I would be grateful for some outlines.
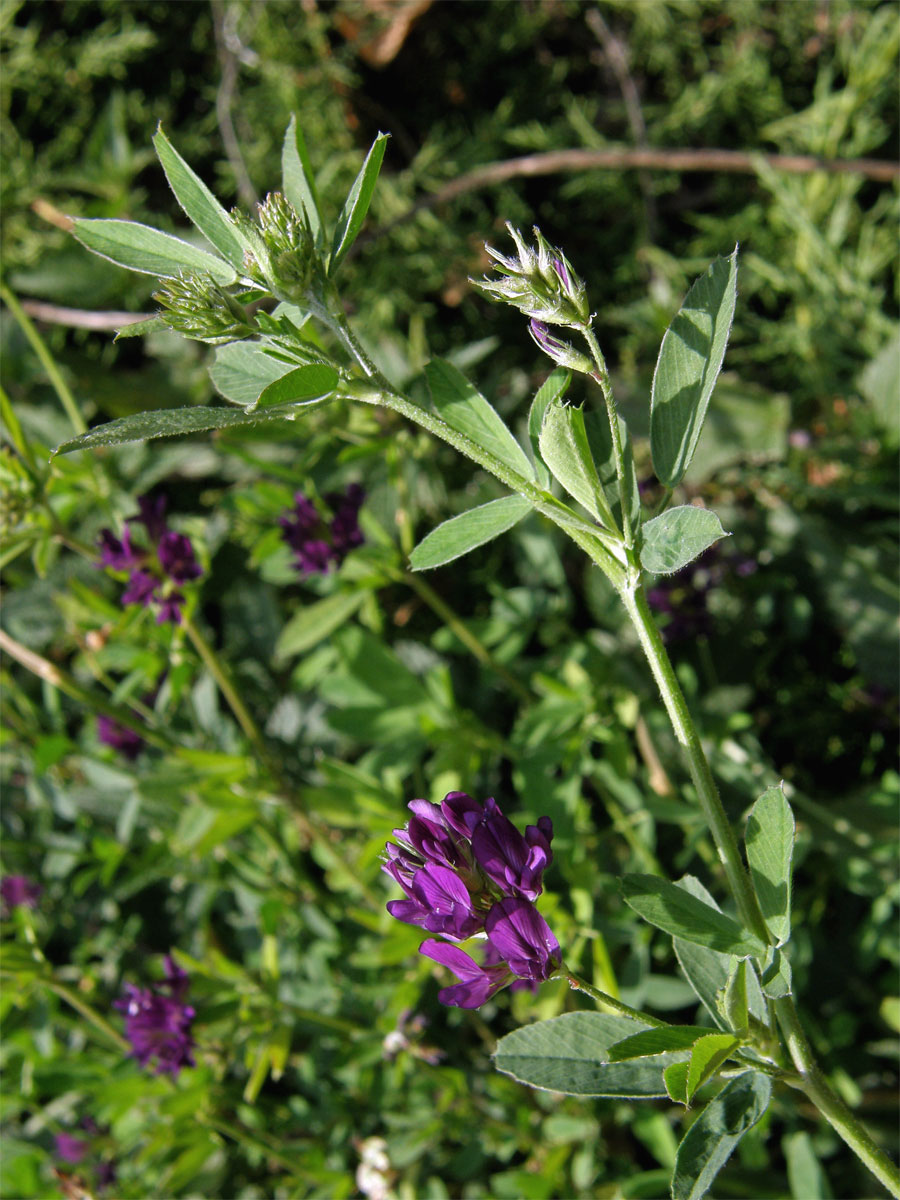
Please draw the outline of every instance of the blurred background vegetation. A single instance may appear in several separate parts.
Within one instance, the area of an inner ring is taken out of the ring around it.
[[[3,382],[41,467],[37,482],[4,441],[4,630],[117,703],[148,694],[168,672],[155,708],[170,736],[194,757],[152,748],[131,764],[99,744],[91,712],[8,661],[4,672],[3,871],[38,878],[47,890],[36,914],[14,913],[6,953],[3,1195],[70,1195],[54,1169],[96,1186],[98,1162],[117,1161],[116,1195],[337,1196],[360,1194],[355,1175],[370,1137],[386,1139],[386,1183],[401,1197],[661,1196],[683,1115],[668,1104],[558,1101],[492,1072],[493,1039],[519,1022],[579,1004],[553,984],[534,997],[505,994],[476,1014],[441,1009],[413,929],[389,927],[377,855],[408,800],[460,787],[531,820],[546,811],[558,830],[544,910],[572,961],[629,1002],[691,1021],[696,1015],[663,945],[620,904],[614,878],[627,869],[716,873],[651,682],[605,584],[537,521],[417,584],[404,575],[405,554],[435,523],[497,493],[464,462],[416,431],[367,411],[314,413],[300,438],[219,436],[46,461],[72,428],[21,324],[5,306],[0,317]],[[130,218],[183,234],[186,224],[149,146],[156,123],[226,205],[248,206],[279,184],[281,136],[295,112],[332,218],[377,131],[392,133],[379,190],[342,285],[357,329],[391,378],[413,388],[431,355],[452,355],[516,428],[547,369],[516,313],[488,305],[466,283],[485,269],[484,240],[503,248],[503,221],[539,226],[586,278],[600,336],[651,500],[647,397],[659,341],[691,279],[740,242],[739,306],[725,368],[684,494],[715,508],[734,535],[720,553],[656,588],[655,603],[735,818],[770,782],[784,778],[800,821],[794,976],[813,1038],[841,1092],[896,1150],[896,575],[898,404],[897,182],[864,173],[783,172],[764,158],[777,153],[891,161],[898,147],[898,17],[894,3],[504,0],[489,3],[281,0],[174,4],[153,0],[5,0],[2,6],[2,281],[26,307],[89,424],[149,408],[216,402],[205,348],[164,333],[120,342],[65,310],[151,312],[153,282],[89,255],[53,222],[59,215]],[[309,852],[291,806],[272,794],[190,643],[116,603],[116,587],[70,549],[133,512],[135,495],[162,489],[206,565],[199,620],[232,669],[301,803],[332,831]],[[143,983],[171,947],[191,973],[202,1053],[176,1085],[145,1075],[60,995],[62,987],[110,1018],[124,978]],[[777,1104],[715,1187],[723,1195],[796,1197],[876,1194],[829,1129]],[[279,539],[277,519],[296,488],[365,485],[368,544],[334,578],[299,582]],[[443,188],[483,165],[561,150],[637,149],[758,152],[753,170],[591,169],[504,178],[440,201]],[[316,637],[302,613],[339,588],[357,598],[342,625]],[[73,1168],[54,1159],[53,1136],[97,1121],[91,1159]],[[447,604],[480,640],[492,661],[476,661],[447,623]],[[27,965],[29,938],[42,946],[46,966]]]

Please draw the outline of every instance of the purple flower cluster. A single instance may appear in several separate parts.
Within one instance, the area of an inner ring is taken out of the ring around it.
[[[17,907],[34,909],[43,891],[43,887],[21,875],[7,875],[0,882],[0,899],[4,911],[8,913]]]
[[[352,484],[345,493],[328,493],[323,498],[331,513],[330,521],[325,519],[311,500],[301,492],[296,492],[294,507],[279,518],[285,541],[295,554],[295,564],[301,575],[326,574],[333,564],[339,565],[350,550],[362,544],[364,539],[358,523],[358,514],[366,494],[360,485]]]
[[[135,761],[142,751],[145,745],[144,739],[133,730],[121,724],[114,719],[101,714],[97,719],[97,737],[100,742],[111,747],[119,752],[129,761]]]
[[[103,529],[99,535],[100,566],[129,571],[128,584],[121,598],[123,604],[159,605],[157,623],[180,624],[184,596],[180,589],[181,585],[201,577],[202,570],[196,560],[190,538],[167,527],[165,518],[166,498],[162,495],[154,497],[145,495],[138,498],[139,513],[128,519],[121,538],[117,538],[110,529]],[[137,522],[143,525],[151,545],[147,548],[133,544],[130,525]]]
[[[390,915],[448,940],[428,939],[420,947],[420,953],[451,969],[461,982],[439,992],[439,1000],[446,1005],[475,1009],[508,984],[536,985],[549,978],[561,963],[560,945],[533,903],[542,891],[542,873],[551,860],[552,822],[545,815],[522,835],[501,811],[493,797],[481,804],[463,792],[450,792],[439,805],[416,799],[407,806],[413,814],[405,827],[392,831],[399,844],[387,843],[384,869],[402,888],[407,898],[387,903]],[[487,937],[481,964],[454,944],[477,935]]]
[[[84,1162],[90,1155],[90,1163],[94,1173],[97,1189],[101,1190],[115,1183],[117,1178],[115,1163],[107,1158],[101,1158],[99,1152],[109,1130],[101,1131],[96,1122],[90,1117],[84,1117],[78,1125],[86,1136],[77,1136],[66,1131],[58,1132],[54,1138],[54,1147],[57,1158],[66,1164],[75,1166]]]
[[[132,1046],[132,1053],[142,1066],[148,1066],[152,1058],[156,1060],[155,1074],[169,1073],[175,1077],[183,1066],[195,1066],[192,1052],[194,1044],[191,1029],[195,1009],[185,1002],[189,984],[187,973],[177,966],[169,955],[165,957],[166,977],[157,988],[140,988],[131,984],[125,984],[125,995],[113,1005],[125,1014],[125,1033]]]

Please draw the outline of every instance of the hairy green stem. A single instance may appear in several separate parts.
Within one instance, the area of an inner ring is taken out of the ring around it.
[[[596,988],[563,964],[561,971],[551,977],[565,979],[573,990],[578,990],[588,995],[597,1002],[621,1014],[648,1025],[661,1028],[668,1027],[668,1023],[639,1010],[635,1009],[616,998]]]
[[[723,807],[697,730],[694,724],[684,695],[647,602],[642,586],[635,585],[621,591],[623,602],[634,625],[670,718],[677,739],[684,750],[700,806],[721,860],[730,889],[745,927],[767,944],[770,938],[748,875],[744,867],[733,829]]]
[[[792,1060],[800,1076],[798,1084],[823,1116],[872,1173],[895,1198],[900,1198],[900,1172],[892,1160],[874,1141],[863,1125],[830,1085],[818,1065],[799,1019],[792,997],[789,995],[775,1000],[776,1014]]]
[[[617,411],[611,383],[603,354],[591,327],[587,325],[581,329],[597,369],[592,376],[599,385],[605,402],[612,440],[621,510],[622,530],[626,546],[631,550],[634,546],[634,538],[631,523],[631,503],[626,480],[624,454]]]

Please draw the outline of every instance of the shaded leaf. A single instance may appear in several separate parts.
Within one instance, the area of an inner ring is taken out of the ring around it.
[[[606,411],[594,411],[585,414],[585,426],[597,471],[617,527],[622,528],[621,507],[612,434]],[[625,472],[625,488],[629,501],[629,514],[633,532],[637,531],[640,525],[641,505],[631,440],[627,426],[623,418],[617,414],[620,440],[622,446]]]
[[[676,1062],[666,1068],[664,1072],[664,1082],[669,1099],[687,1106],[687,1084],[688,1062]]]
[[[332,275],[357,236],[365,219],[381,166],[389,134],[379,133],[348,195],[337,222],[335,229],[332,249],[327,274]]]
[[[748,963],[746,959],[734,960],[733,968],[721,996],[720,1010],[728,1027],[736,1033],[743,1035],[749,1030],[749,1014],[747,990],[747,981]]]
[[[770,960],[763,966],[760,981],[764,994],[773,999],[777,999],[792,993],[792,972],[790,964],[783,950],[778,948],[772,948]]]
[[[697,1040],[694,1045],[688,1067],[686,1086],[686,1096],[689,1104],[698,1089],[712,1076],[738,1044],[738,1039],[727,1033],[709,1033]]]
[[[511,528],[533,508],[530,502],[516,494],[488,502],[441,524],[425,537],[411,553],[409,561],[413,571],[431,569],[451,561],[488,542]]]
[[[583,409],[563,404],[558,398],[549,403],[546,409],[539,439],[541,457],[553,475],[568,493],[573,497],[600,522],[612,531],[616,528],[614,517],[602,486],[586,431]]]
[[[781,786],[777,785],[770,788],[756,801],[749,816],[745,833],[746,854],[759,906],[768,928],[778,946],[789,940],[791,928],[791,869],[795,829],[793,814]]]
[[[526,454],[506,425],[490,404],[455,366],[446,360],[436,358],[427,364],[425,372],[434,407],[445,422],[527,480],[534,479],[534,472]]]
[[[676,486],[683,476],[696,449],[709,401],[724,359],[736,302],[737,250],[728,257],[716,259],[705,274],[695,282],[663,338],[653,380],[651,395],[651,450],[654,469],[661,483],[670,488]]]
[[[626,874],[621,881],[624,898],[630,907],[651,924],[671,934],[725,954],[734,954],[740,956],[765,954],[766,947],[760,940],[729,917],[677,886],[656,876],[640,874]]]
[[[706,1028],[697,1026],[670,1026],[663,1028],[654,1028],[632,1035],[610,1047],[608,1061],[613,1062],[671,1051],[689,1049],[697,1039],[709,1032]]]
[[[730,1028],[719,1010],[718,998],[725,988],[733,970],[734,958],[730,955],[721,953],[676,937],[673,941],[673,948],[687,980],[718,1026],[728,1032]],[[749,1011],[759,1020],[767,1021],[767,1009],[753,965],[747,963],[747,995]],[[707,889],[694,876],[685,876],[676,884],[719,912],[719,907]]]
[[[771,1082],[767,1075],[750,1071],[732,1079],[707,1106],[688,1131],[679,1147],[672,1182],[672,1200],[701,1200],[728,1159],[741,1138],[764,1114],[771,1098]]]
[[[209,369],[210,379],[218,392],[226,399],[245,408],[254,405],[268,385],[295,369],[296,364],[282,361],[266,353],[260,343],[249,341],[230,342],[217,348],[213,365]]]
[[[555,400],[561,400],[568,389],[572,373],[561,367],[556,367],[537,391],[530,407],[528,422],[528,431],[533,453],[535,471],[541,487],[547,489],[550,484],[550,475],[541,457],[539,442],[544,415],[549,404]]]
[[[268,408],[273,406],[302,401],[307,402],[327,397],[334,392],[338,385],[339,379],[338,371],[330,365],[321,363],[313,363],[294,368],[267,385],[258,397],[257,404],[259,408]]]
[[[236,271],[225,261],[178,238],[138,223],[115,219],[76,219],[73,225],[73,234],[87,249],[123,267],[160,277],[175,277],[184,273],[207,273],[223,286],[235,282]]]
[[[653,574],[671,574],[678,571],[696,558],[710,546],[723,537],[727,536],[716,513],[707,509],[686,505],[669,509],[647,523],[643,528],[643,543],[641,551],[641,563],[644,569]]]

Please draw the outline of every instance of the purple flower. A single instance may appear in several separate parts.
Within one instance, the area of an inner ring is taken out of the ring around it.
[[[506,961],[513,975],[534,982],[540,982],[549,978],[562,962],[559,944],[546,922],[533,905],[525,900],[512,898],[499,901],[491,910],[485,924],[489,942],[502,959]]]
[[[388,902],[387,908],[391,915],[403,922],[418,925],[430,932],[439,933],[455,941],[463,941],[480,931],[484,924],[484,917],[475,911],[473,899],[465,885],[453,870],[427,861],[415,874],[408,888],[398,876],[394,876],[408,894],[408,899]]]
[[[143,569],[132,571],[129,578],[127,587],[121,598],[123,604],[140,604],[147,607],[157,596],[159,582],[157,578]]]
[[[160,565],[168,577],[178,585],[197,578],[202,574],[202,569],[196,561],[191,541],[186,535],[167,529],[158,540],[157,553]]]
[[[179,591],[175,590],[166,593],[160,600],[159,611],[157,617],[157,625],[167,622],[177,625],[181,623],[181,610],[184,603],[184,595]]]
[[[156,623],[180,624],[184,595],[168,584],[180,585],[202,576],[202,569],[197,562],[191,541],[186,535],[168,529],[165,520],[166,498],[162,494],[154,498],[146,495],[137,498],[139,513],[127,519],[121,540],[108,529],[102,530],[99,537],[100,566],[131,571],[122,599],[122,604],[160,605]],[[151,544],[151,548],[139,548],[132,543],[130,526],[135,523],[143,524]]]
[[[99,540],[101,555],[101,564],[115,569],[127,570],[138,564],[141,560],[142,556],[141,552],[136,551],[131,544],[129,528],[123,530],[122,540],[117,539],[110,529],[103,529],[99,536]]]
[[[349,486],[345,495],[331,494],[324,497],[334,513],[330,528],[333,546],[342,559],[350,550],[363,544],[364,538],[358,524],[358,514],[363,502],[365,493],[360,485],[354,484]]]
[[[166,977],[157,988],[142,988],[125,983],[125,995],[113,1005],[125,1014],[125,1033],[132,1046],[132,1053],[142,1066],[148,1066],[152,1059],[156,1059],[155,1074],[169,1073],[175,1077],[183,1066],[194,1066],[191,1026],[195,1013],[193,1008],[185,1003],[189,982],[187,974],[175,964],[170,955],[165,957]]]
[[[529,323],[529,331],[537,346],[560,366],[589,375],[595,368],[590,358],[578,351],[569,343],[553,334],[545,322],[532,318]]]
[[[146,494],[137,498],[139,513],[129,518],[128,521],[143,524],[151,541],[156,542],[160,540],[167,531],[165,516],[167,505],[167,499],[164,494],[160,494],[155,497]]]
[[[549,842],[552,838],[552,823],[548,817],[541,817],[537,826],[527,826],[524,837],[501,812],[495,800],[490,797],[485,803],[483,816],[472,832],[472,848],[476,861],[487,876],[503,890],[505,894],[535,900],[542,890],[542,876],[544,868],[553,860]]]
[[[461,983],[439,990],[438,999],[443,1005],[466,1008],[478,1008],[512,980],[510,972],[505,965],[481,966],[459,947],[434,939],[428,939],[418,948],[421,954],[450,969],[460,979]]]
[[[549,977],[561,961],[557,940],[531,902],[541,893],[543,869],[551,863],[552,822],[543,816],[522,835],[502,813],[493,797],[482,805],[464,792],[448,793],[439,807],[419,798],[408,805],[413,814],[406,827],[392,831],[399,844],[387,843],[384,870],[401,886],[407,898],[388,902],[388,911],[398,919],[441,935],[451,942],[464,941],[479,933],[487,936],[482,964],[457,948],[431,938],[420,947],[421,952],[453,970],[462,981],[438,995],[442,1003],[475,1008],[501,988],[517,980],[530,987]]]
[[[90,1147],[86,1141],[66,1132],[60,1132],[55,1135],[55,1151],[57,1156],[65,1162],[72,1164],[78,1164],[84,1159]]]
[[[120,724],[112,718],[100,714],[97,718],[97,732],[98,740],[118,751],[129,761],[133,761],[139,756],[145,745],[144,740],[133,730]]]
[[[283,539],[294,552],[296,566],[301,575],[326,574],[333,564],[339,565],[350,550],[362,544],[364,539],[358,524],[358,514],[366,494],[357,483],[348,487],[346,493],[328,493],[323,500],[332,513],[330,521],[323,517],[312,501],[301,492],[296,492],[293,508],[279,518]]]
[[[0,899],[8,912],[17,907],[34,909],[40,896],[44,890],[42,886],[21,875],[10,875],[4,877],[0,883]]]

